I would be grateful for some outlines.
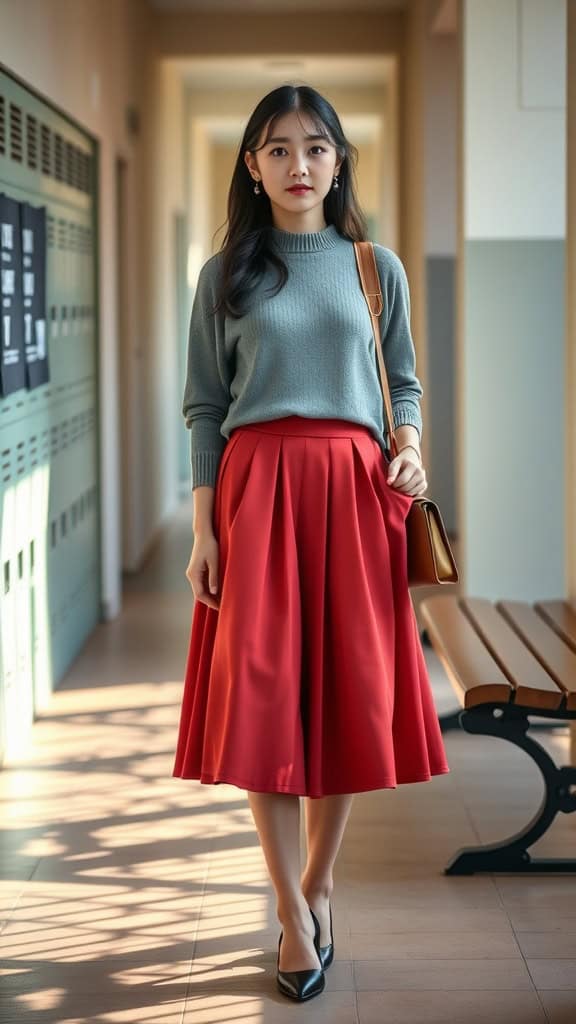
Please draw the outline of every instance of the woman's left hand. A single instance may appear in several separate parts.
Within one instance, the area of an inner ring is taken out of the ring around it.
[[[421,496],[427,489],[428,485],[425,471],[417,452],[413,447],[407,447],[398,453],[396,457],[392,459],[388,465],[387,483],[395,488],[394,489],[413,497]]]

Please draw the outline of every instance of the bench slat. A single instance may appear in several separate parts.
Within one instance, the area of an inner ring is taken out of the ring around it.
[[[545,601],[535,603],[535,608],[550,625],[573,650],[576,651],[576,609],[568,602],[561,600]]]
[[[547,672],[553,677],[560,689],[567,694],[567,708],[571,710],[576,708],[576,654],[537,612],[534,607],[525,602],[511,601],[501,601],[496,604],[498,608],[514,626],[526,645],[544,666]]]
[[[493,701],[508,703],[514,690],[510,683],[490,654],[460,606],[460,599],[449,595],[437,595],[423,599],[419,608],[431,640],[459,699],[466,708]]]
[[[564,691],[540,663],[501,612],[499,606],[495,606],[492,601],[482,598],[462,598],[461,603],[488,649],[516,690],[515,703],[541,709],[556,709],[561,705]],[[526,609],[530,610],[531,605],[525,605]]]

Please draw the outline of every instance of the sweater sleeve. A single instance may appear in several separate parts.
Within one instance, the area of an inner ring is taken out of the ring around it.
[[[423,426],[420,405],[423,389],[420,381],[416,374],[416,355],[410,327],[410,299],[408,281],[404,267],[399,257],[391,250],[375,243],[375,252],[381,283],[383,298],[383,309],[380,319],[382,350],[388,378],[394,420],[393,429],[406,423],[415,426],[421,439]]]
[[[191,312],[188,338],[186,379],[182,407],[186,427],[191,430],[191,455],[192,489],[202,485],[215,486],[218,465],[227,440],[219,430],[227,414],[230,401],[230,373],[224,345],[224,316],[221,310],[213,315],[211,311],[216,301],[217,273],[221,262],[216,254],[204,263],[199,274]]]

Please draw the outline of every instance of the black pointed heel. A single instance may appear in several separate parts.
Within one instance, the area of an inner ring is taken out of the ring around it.
[[[278,945],[277,972],[277,985],[282,994],[298,1001],[305,1001],[321,993],[325,987],[325,977],[322,967],[305,970],[289,972],[280,970],[279,965],[280,949],[284,932],[281,932]],[[311,909],[315,929],[314,944],[317,951],[320,932],[320,926]]]
[[[331,903],[329,901],[330,923],[330,944],[320,947],[319,942],[320,927],[318,926],[317,936],[318,935],[317,951],[324,970],[325,970],[332,964],[334,957],[334,944],[333,927]],[[313,913],[314,920],[316,921],[315,915]]]

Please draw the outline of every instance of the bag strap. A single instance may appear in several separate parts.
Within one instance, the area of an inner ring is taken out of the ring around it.
[[[373,243],[369,241],[354,241],[355,255],[361,283],[370,314],[376,350],[380,371],[380,383],[382,391],[387,424],[387,432],[390,439],[390,449],[394,458],[398,455],[398,447],[393,430],[393,413],[388,380],[382,349],[378,318],[383,309],[383,299],[374,250]]]

